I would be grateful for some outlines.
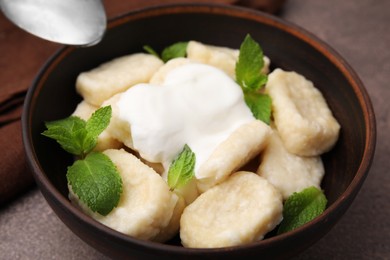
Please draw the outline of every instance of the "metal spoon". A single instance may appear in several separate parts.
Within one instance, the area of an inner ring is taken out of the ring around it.
[[[7,18],[24,30],[41,38],[51,41],[61,43],[66,45],[87,46],[93,45],[99,42],[103,37],[106,27],[107,20],[103,4],[100,0],[0,0],[0,5],[1,9]]]

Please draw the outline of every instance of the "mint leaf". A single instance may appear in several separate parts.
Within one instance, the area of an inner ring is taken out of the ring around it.
[[[265,75],[260,72],[264,64],[263,56],[263,52],[259,44],[250,37],[249,33],[245,38],[243,42],[240,47],[239,58],[236,64],[235,71],[237,83],[242,87],[244,91],[248,90],[252,91],[255,90],[259,90],[267,81],[267,75]]]
[[[243,90],[245,102],[250,109],[255,118],[264,122],[270,125],[271,113],[271,99],[268,95],[260,93],[259,91],[267,82],[268,76],[260,72],[264,65],[264,59],[263,52],[259,44],[251,38],[251,37],[248,33],[240,47],[239,57],[235,69],[236,80]]]
[[[46,130],[41,134],[47,137],[54,139],[60,144],[63,149],[70,153],[74,155],[82,155],[85,151],[89,149],[89,145],[86,145],[89,143],[87,130],[85,129],[86,125],[86,122],[78,117],[70,116],[70,117],[63,119],[50,122],[45,122]]]
[[[195,155],[187,144],[186,144],[183,149],[180,153],[171,164],[168,173],[168,186],[173,190],[180,187],[184,186],[186,184],[193,178],[196,158]]]
[[[176,43],[171,45],[167,47],[162,51],[161,55],[161,59],[165,62],[166,62],[171,59],[179,57],[185,57],[186,55],[186,53],[188,42],[178,42]]]
[[[109,157],[99,152],[91,152],[97,143],[98,137],[108,125],[112,114],[112,110],[111,106],[106,106],[95,111],[91,116],[89,120],[85,121],[78,117],[72,116],[60,120],[44,123],[47,128],[42,134],[50,138],[54,139],[68,152],[81,157],[83,159],[75,161],[73,165],[68,168],[67,175],[68,183],[72,188],[73,191],[79,198],[83,202],[93,211],[105,216],[118,204],[122,190],[122,181],[118,171]]]
[[[148,45],[144,45],[143,48],[146,52],[155,56],[160,59],[165,63],[173,58],[184,57],[186,56],[187,50],[188,42],[178,42],[176,43],[164,48],[160,56],[151,46]]]
[[[272,99],[269,95],[255,92],[249,92],[245,94],[244,93],[244,98],[247,105],[250,109],[252,112],[253,116],[257,119],[262,121],[269,125],[270,124]]]
[[[147,53],[151,54],[160,59],[160,57],[158,53],[150,46],[148,45],[144,45],[143,48]]]
[[[87,121],[75,116],[71,116],[67,118],[50,122],[45,122],[46,130],[41,134],[57,141],[65,151],[77,156],[83,157],[88,153],[96,146],[98,137],[104,129],[108,126],[112,114],[111,106],[106,106],[95,111],[89,120]]]
[[[105,107],[100,108],[94,112],[86,123],[86,129],[89,135],[96,138],[106,129],[109,124],[111,117],[112,113],[112,109],[110,105]]]
[[[118,205],[121,193],[122,193],[122,182],[118,170],[109,157],[102,153],[98,152],[92,152],[86,156],[84,160],[77,160],[72,166],[68,167],[67,176],[68,182],[71,186],[73,191],[79,198],[83,202],[93,211],[98,213],[104,216],[108,214],[112,209]]]
[[[309,187],[298,193],[293,193],[286,201],[284,205],[283,212],[283,220],[280,225],[278,229],[278,234],[290,231],[299,227],[310,221],[321,214],[326,209],[327,200],[323,192],[315,187]]]

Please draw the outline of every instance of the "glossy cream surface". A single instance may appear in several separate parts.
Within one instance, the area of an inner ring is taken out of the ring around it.
[[[255,119],[245,103],[240,86],[230,77],[222,71],[209,65],[194,63],[190,63],[176,68],[170,71],[161,85],[142,83],[131,88],[122,94],[118,104],[121,120],[127,121],[131,127],[131,134],[133,141],[134,149],[138,151],[143,158],[151,162],[162,162],[166,170],[172,161],[180,152],[186,143],[195,153],[196,159],[195,174],[202,163],[207,160],[214,149],[234,132],[238,127]]]

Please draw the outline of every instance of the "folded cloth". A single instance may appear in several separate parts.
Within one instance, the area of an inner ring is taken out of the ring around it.
[[[34,182],[32,175],[27,166],[25,155],[22,144],[21,129],[21,123],[19,119],[0,128],[0,135],[1,139],[0,144],[0,149],[2,152],[2,158],[0,161],[0,205],[10,200],[20,193],[20,191],[24,190],[32,186]]]
[[[22,111],[23,102],[28,86],[32,81],[34,76],[47,58],[59,47],[59,45],[41,40],[22,31],[12,24],[0,13],[0,33],[1,37],[0,46],[2,53],[0,56],[0,77],[3,81],[0,85],[0,149],[2,156],[0,163],[0,206],[5,203],[14,198],[19,194],[34,184],[33,177],[27,166],[25,155],[22,143],[20,118]],[[207,3],[214,2],[224,4],[234,4],[253,8],[272,13],[277,12],[283,4],[284,0],[174,0],[165,0],[164,3],[191,2],[202,2]],[[156,5],[161,3],[161,0],[150,0],[146,1],[142,0],[127,1],[115,0],[106,0],[104,3],[108,18],[128,12],[137,8]]]
[[[26,92],[25,90],[22,91],[14,93],[8,99],[4,99],[0,104],[0,127],[9,123],[11,123],[14,121],[19,120],[22,112],[22,107],[24,99]]]

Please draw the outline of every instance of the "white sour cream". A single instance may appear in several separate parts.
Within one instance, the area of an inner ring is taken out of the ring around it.
[[[137,84],[122,94],[118,104],[121,120],[127,121],[131,127],[131,133],[134,149],[138,151],[143,158],[151,162],[161,162],[167,171],[172,161],[180,152],[186,143],[196,155],[195,175],[201,165],[208,159],[215,148],[240,126],[255,119],[245,103],[240,86],[231,78],[222,71],[214,67],[205,64],[189,63],[174,69],[168,73],[162,86],[149,84]]]

